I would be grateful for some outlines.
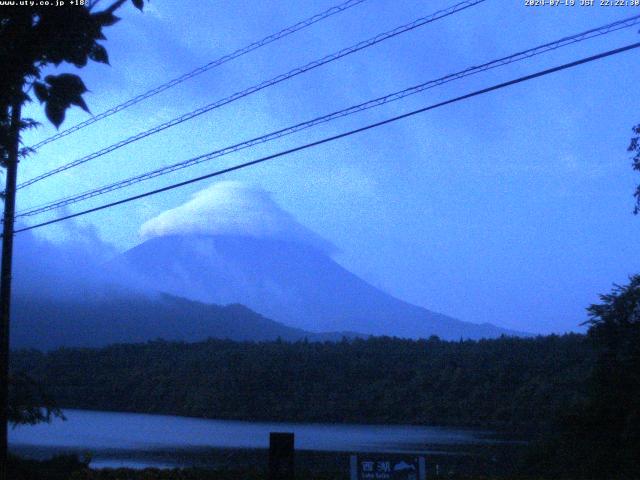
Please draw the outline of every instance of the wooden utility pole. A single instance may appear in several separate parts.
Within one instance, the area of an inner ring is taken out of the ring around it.
[[[21,116],[21,102],[17,99],[12,103],[8,155],[6,167],[6,183],[4,204],[2,249],[0,280],[0,416],[0,480],[9,480],[7,475],[8,455],[9,364],[10,344],[10,311],[14,225],[16,192]]]

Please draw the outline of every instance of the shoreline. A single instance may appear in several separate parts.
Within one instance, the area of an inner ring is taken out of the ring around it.
[[[147,471],[164,471],[165,473],[177,470],[217,472],[253,472],[264,474],[268,463],[268,449],[209,448],[143,451],[108,450],[92,452],[77,448],[21,448],[12,448],[12,452],[22,457],[40,461],[46,461],[54,456],[71,455],[88,463],[90,470],[106,475],[117,472],[141,475]],[[513,460],[520,457],[527,447],[521,445],[462,445],[445,447],[439,444],[438,448],[420,455],[426,457],[428,472],[431,476],[444,473],[455,475],[484,475],[503,476],[517,474],[517,466]],[[350,455],[357,452],[338,452],[303,450],[296,450],[295,455],[296,470],[314,475],[334,475],[330,478],[348,478]]]

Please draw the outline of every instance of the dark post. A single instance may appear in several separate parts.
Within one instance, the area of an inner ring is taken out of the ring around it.
[[[294,433],[289,433],[271,432],[269,446],[269,465],[268,480],[294,480]]]
[[[0,419],[0,480],[7,480],[8,444],[8,404],[9,382],[9,355],[10,307],[13,245],[15,204],[18,161],[19,139],[21,116],[21,103],[16,100],[12,106],[11,118],[10,147],[6,168],[6,185],[4,203],[4,216],[0,281]]]

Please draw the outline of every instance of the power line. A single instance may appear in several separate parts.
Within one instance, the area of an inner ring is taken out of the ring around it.
[[[435,104],[339,134],[257,159],[167,186],[79,212],[30,226],[15,230],[14,233],[27,231],[116,206],[201,181],[255,165],[260,163],[314,147],[404,119],[428,111],[517,84],[611,56],[640,47],[640,42],[636,43],[588,57],[521,77]]]
[[[437,12],[429,16],[423,17],[354,45],[297,68],[227,97],[161,124],[148,130],[141,132],[79,159],[73,161],[37,176],[18,185],[18,189],[26,187],[51,176],[77,166],[114,151],[124,146],[152,135],[235,101],[299,75],[394,37],[451,15],[481,3],[487,0],[466,0],[451,7]]]
[[[330,17],[360,4],[368,0],[349,0],[341,4],[337,5],[273,34],[195,69],[158,86],[94,116],[41,141],[30,147],[36,149],[66,136],[121,111],[201,74],[212,69],[267,45]]]
[[[467,69],[362,103],[248,140],[199,156],[93,189],[77,194],[69,196],[19,212],[16,217],[25,217],[39,214],[76,203],[147,180],[233,153],[247,148],[286,136],[317,125],[373,108],[419,93],[431,88],[475,74],[526,59],[569,45],[635,25],[640,23],[640,15],[631,17],[551,42]]]

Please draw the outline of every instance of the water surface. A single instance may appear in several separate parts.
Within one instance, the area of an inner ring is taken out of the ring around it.
[[[18,427],[11,430],[9,436],[11,448],[19,453],[38,457],[53,453],[70,452],[78,453],[90,451],[94,459],[91,466],[128,466],[136,468],[149,466],[164,467],[192,465],[210,449],[267,449],[270,432],[294,432],[296,450],[336,452],[365,452],[432,453],[440,446],[463,445],[494,442],[482,431],[450,428],[396,425],[313,424],[215,420],[159,415],[75,410],[65,410],[66,422],[56,418],[52,423]]]

